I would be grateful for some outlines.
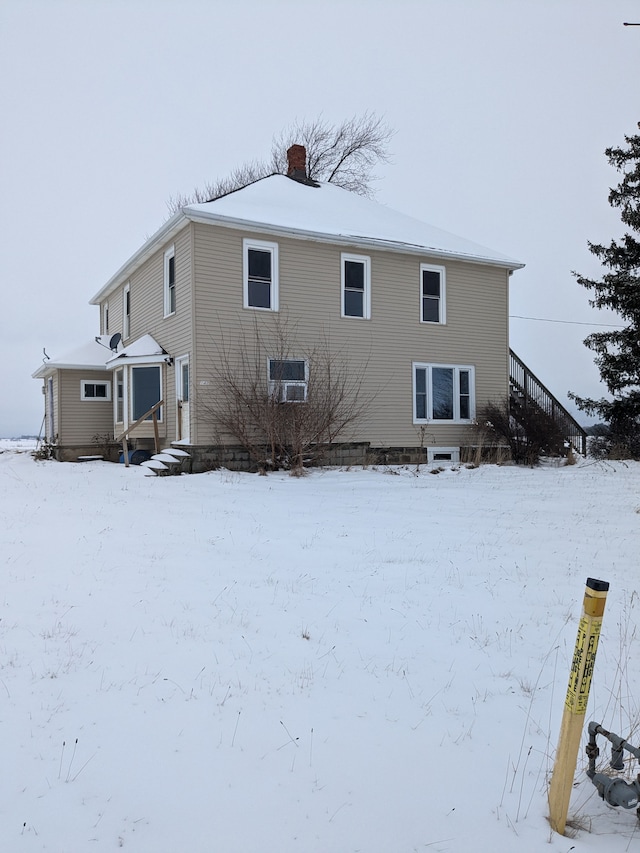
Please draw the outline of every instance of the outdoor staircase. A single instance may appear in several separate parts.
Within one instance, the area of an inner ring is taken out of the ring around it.
[[[145,467],[149,472],[148,476],[165,475],[178,473],[182,462],[185,458],[189,458],[190,454],[179,448],[170,447],[162,450],[158,453],[154,454],[151,458],[141,463],[141,467]]]
[[[548,415],[560,428],[566,442],[582,455],[586,455],[587,445],[587,435],[585,431],[563,406],[512,350],[510,350],[510,414],[519,422],[519,414],[522,410],[532,406]]]

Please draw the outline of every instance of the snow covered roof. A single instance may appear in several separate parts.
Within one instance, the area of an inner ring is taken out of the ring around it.
[[[47,360],[32,374],[32,378],[43,378],[54,369],[107,370],[106,363],[112,354],[108,346],[109,336],[99,336],[81,346],[61,355],[60,357]],[[98,340],[106,342],[99,344]]]
[[[154,364],[164,361],[168,356],[167,352],[158,344],[152,336],[147,334],[142,336],[116,353],[108,347],[113,337],[109,335],[98,336],[85,344],[57,358],[47,360],[32,374],[32,378],[43,378],[54,370],[61,369],[90,370],[111,370],[123,363],[132,364]]]
[[[431,256],[494,264],[511,269],[521,268],[523,264],[498,252],[432,226],[366,198],[328,183],[315,187],[278,175],[273,175],[211,202],[187,206],[184,211],[189,218],[260,230],[266,227],[273,232],[302,235],[311,239],[338,241],[350,244],[363,243],[373,248],[427,253]]]
[[[281,175],[272,175],[213,201],[186,206],[163,225],[116,273],[89,302],[96,305],[190,220],[252,231],[348,245],[359,245],[372,249],[419,253],[435,258],[459,260],[497,266],[510,270],[520,269],[524,264],[496,251],[432,226],[373,201],[328,183],[311,186]]]
[[[145,334],[107,359],[107,368],[112,369],[125,362],[128,364],[152,364],[164,361],[168,356],[166,351],[150,334]]]

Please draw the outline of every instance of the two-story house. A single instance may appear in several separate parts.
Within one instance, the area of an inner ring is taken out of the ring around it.
[[[249,458],[240,451],[238,437],[222,427],[215,408],[231,405],[227,386],[234,371],[245,371],[253,363],[265,391],[282,405],[305,406],[314,378],[314,353],[330,354],[333,367],[356,384],[366,405],[335,442],[356,449],[350,461],[365,461],[365,454],[391,461],[414,459],[420,447],[432,457],[457,460],[461,449],[474,442],[469,427],[485,402],[504,400],[509,394],[508,290],[510,276],[522,263],[335,186],[310,182],[301,170],[290,169],[291,176],[273,175],[211,202],[186,206],[166,222],[90,300],[100,311],[100,336],[69,355],[47,361],[32,375],[44,381],[46,436],[59,460],[73,460],[122,435],[160,400],[156,428],[164,445],[178,442],[190,451],[194,471],[217,463],[242,467]],[[154,427],[150,415],[129,434],[130,447],[151,447]]]

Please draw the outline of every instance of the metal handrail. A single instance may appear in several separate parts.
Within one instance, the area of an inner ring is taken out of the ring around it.
[[[576,450],[586,456],[587,444],[587,433],[549,390],[510,348],[510,384],[522,397],[522,406],[533,404],[540,410],[546,413],[554,422],[560,426],[566,438]]]

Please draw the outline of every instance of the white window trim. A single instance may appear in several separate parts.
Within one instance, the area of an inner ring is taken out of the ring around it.
[[[309,374],[309,365],[308,360],[304,358],[284,357],[278,358],[270,356],[267,360],[267,378],[270,398],[276,398],[278,402],[300,403],[307,402]],[[305,369],[305,376],[304,380],[271,380],[271,361],[288,361],[303,362]],[[300,387],[304,388],[304,400],[287,400],[287,388],[290,386]]]
[[[243,241],[243,307],[251,310],[260,311],[270,311],[277,312],[279,309],[279,258],[278,243],[263,241],[245,238]],[[261,251],[267,251],[271,253],[271,287],[270,300],[271,304],[269,308],[249,305],[249,274],[248,253],[250,249],[255,249]]]
[[[131,333],[130,325],[131,311],[130,283],[128,282],[123,289],[123,328],[122,339],[125,340],[129,338]],[[129,294],[129,313],[127,313],[127,294]]]
[[[433,464],[444,462],[448,462],[451,464],[459,464],[460,460],[460,447],[427,447],[427,459],[428,463]],[[442,459],[435,458],[442,455],[449,456],[449,458]]]
[[[81,400],[91,402],[111,402],[111,380],[81,380]],[[106,397],[96,397],[86,396],[86,389],[87,385],[106,385]]]
[[[115,393],[114,402],[114,424],[123,424],[128,422],[127,389],[128,391],[127,374],[127,369],[123,366],[116,369],[113,374],[114,378]],[[118,413],[118,398],[117,394],[118,380],[118,373],[122,370],[122,384],[123,388],[122,407],[123,416],[121,421],[117,417]]]
[[[420,424],[429,423],[436,424],[468,424],[472,422],[475,416],[475,367],[470,365],[412,362],[412,394],[413,424]],[[432,368],[454,369],[454,387],[453,391],[454,419],[433,419],[433,410]],[[426,402],[427,418],[418,418],[416,412],[416,369],[427,369],[427,398]],[[469,418],[462,419],[459,414],[460,398],[460,371],[469,371]]]
[[[105,335],[109,334],[109,304],[107,300],[103,305],[102,313],[103,319],[103,334]]]
[[[134,391],[134,371],[143,368],[154,368],[158,369],[159,375],[159,394],[160,400],[164,400],[164,371],[161,365],[153,364],[139,364],[135,365],[128,365],[125,371],[128,375],[128,380],[125,386],[125,390],[128,394],[127,405],[127,411],[126,418],[133,417],[135,413],[133,397]],[[163,404],[156,412],[158,423],[163,423],[164,419],[164,410],[165,406]],[[151,423],[150,419],[144,423]]]
[[[176,295],[175,291],[176,285],[175,250],[175,245],[172,245],[165,251],[164,256],[164,318],[175,315]],[[170,302],[170,296],[169,267],[171,258],[174,260],[174,281],[173,285],[174,295],[174,309],[171,311]]]
[[[420,264],[419,289],[419,312],[420,322],[429,325],[446,325],[446,268],[440,265],[426,264]],[[439,318],[437,321],[425,320],[423,313],[423,271],[439,272],[440,276]]]
[[[349,319],[356,319],[358,320],[371,318],[371,260],[369,256],[346,253],[341,253],[341,317]],[[347,261],[362,263],[364,267],[363,316],[345,314],[345,294],[346,286],[345,263]]]

